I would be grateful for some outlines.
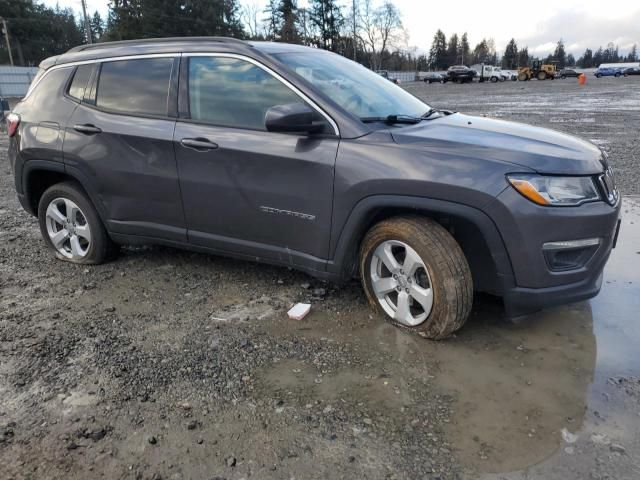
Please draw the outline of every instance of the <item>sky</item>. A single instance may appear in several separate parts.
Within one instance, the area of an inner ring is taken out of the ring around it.
[[[619,45],[621,53],[626,53],[635,42],[640,48],[640,1],[633,0],[393,0],[402,13],[403,22],[409,34],[409,47],[417,47],[417,52],[428,52],[436,29],[441,28],[448,38],[452,33],[468,33],[471,48],[484,37],[492,37],[495,41],[498,52],[502,53],[509,40],[514,37],[520,47],[528,46],[530,54],[542,56],[552,52],[558,40],[563,38],[567,51],[577,56],[582,54],[586,48],[596,49],[600,46],[606,47],[609,42]],[[108,0],[87,0],[88,11],[97,10],[106,17]],[[81,0],[45,0],[48,5],[58,4],[62,7],[70,7],[79,12],[81,8]],[[268,0],[239,0],[243,3],[265,5]],[[299,6],[306,6],[308,0],[298,0]],[[343,4],[350,5],[352,0],[340,0]]]

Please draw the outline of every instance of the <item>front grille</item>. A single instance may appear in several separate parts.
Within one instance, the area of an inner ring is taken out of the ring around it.
[[[612,171],[610,167],[607,167],[604,173],[598,177],[599,181],[602,191],[607,202],[611,205],[615,205],[619,197],[619,193],[616,187]]]

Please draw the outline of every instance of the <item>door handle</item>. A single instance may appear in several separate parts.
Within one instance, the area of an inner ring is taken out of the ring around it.
[[[182,146],[193,149],[199,151],[207,151],[218,148],[218,145],[216,143],[212,142],[205,138],[185,138],[180,141]]]
[[[77,131],[81,133],[88,134],[95,134],[100,133],[103,131],[99,128],[94,125],[90,124],[76,124],[73,128]]]

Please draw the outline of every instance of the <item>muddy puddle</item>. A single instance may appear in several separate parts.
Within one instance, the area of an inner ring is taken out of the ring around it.
[[[457,336],[445,342],[425,341],[382,322],[363,307],[339,315],[320,305],[301,323],[276,318],[265,326],[274,333],[289,333],[339,344],[356,352],[363,352],[370,363],[363,365],[345,365],[344,369],[325,373],[294,362],[282,363],[266,373],[265,382],[279,390],[306,391],[311,398],[334,401],[347,396],[393,416],[411,421],[410,411],[420,385],[432,385],[441,394],[452,398],[450,418],[446,419],[444,434],[464,468],[466,478],[506,479],[555,478],[640,478],[640,348],[640,197],[624,199],[622,234],[605,271],[605,280],[600,295],[590,301],[547,310],[515,323],[504,319],[500,304],[490,297],[478,298],[470,321]],[[366,375],[367,368],[372,365],[385,374]]]

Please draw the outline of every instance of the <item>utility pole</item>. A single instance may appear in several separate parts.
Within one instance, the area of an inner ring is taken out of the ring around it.
[[[87,18],[86,2],[85,0],[81,0],[82,7],[83,13],[84,25],[85,35],[87,39],[87,44],[92,44],[92,37],[90,25],[88,17]]]
[[[353,55],[353,60],[356,61],[357,59],[357,19],[356,0],[353,0]]]
[[[2,22],[2,27],[6,43],[10,61],[10,63],[13,67],[14,63],[11,48],[6,20],[4,18],[0,17],[0,21]]]

